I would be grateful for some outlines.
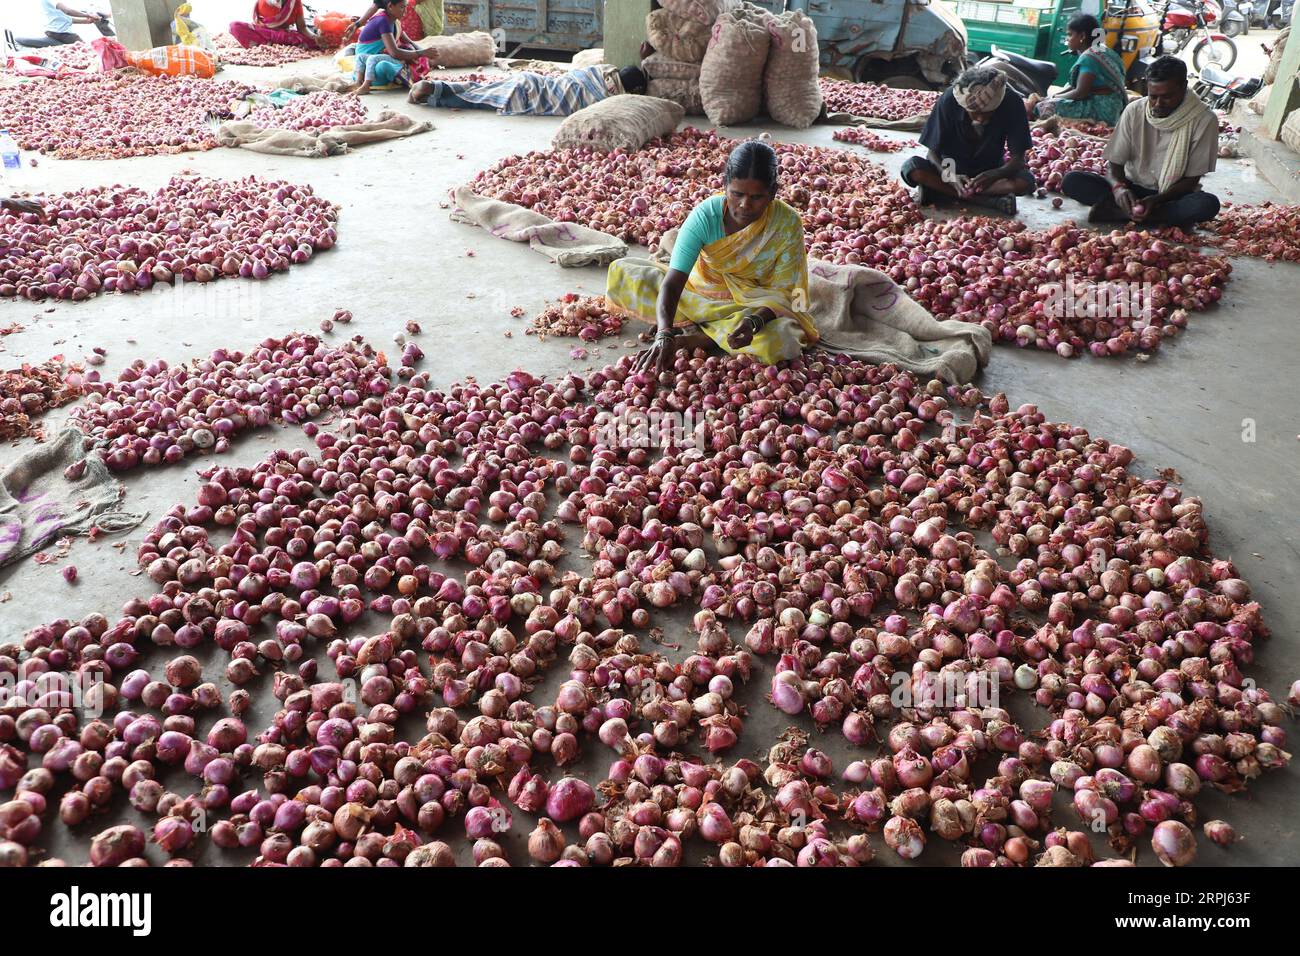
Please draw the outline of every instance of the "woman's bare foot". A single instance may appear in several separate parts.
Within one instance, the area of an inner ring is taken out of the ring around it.
[[[1033,128],[1041,130],[1045,132],[1054,134],[1059,132],[1060,124],[1059,116],[1052,116],[1032,124]]]
[[[421,80],[411,86],[408,96],[408,102],[415,104],[422,104],[427,100],[431,93],[433,85],[431,81],[425,80]]]
[[[369,94],[371,89],[371,85],[369,81],[364,81],[347,92],[349,95],[358,97]]]

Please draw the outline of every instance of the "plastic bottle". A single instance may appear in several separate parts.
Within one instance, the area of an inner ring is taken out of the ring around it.
[[[21,155],[17,144],[7,131],[0,130],[0,158],[3,162],[3,167],[7,172],[21,170]]]

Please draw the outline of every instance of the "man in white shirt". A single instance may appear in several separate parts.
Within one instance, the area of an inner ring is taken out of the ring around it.
[[[74,24],[94,24],[103,36],[115,36],[107,14],[83,12],[60,0],[38,0],[46,17],[46,31],[44,37],[14,37],[11,31],[6,31],[5,36],[10,47],[44,48],[74,43],[82,38],[72,30]]]
[[[1147,96],[1127,105],[1107,145],[1108,178],[1093,172],[1074,170],[1062,177],[1061,193],[1090,207],[1089,222],[1134,222],[1140,225],[1167,226],[1190,229],[1217,216],[1221,204],[1216,196],[1200,188],[1201,177],[1215,169],[1218,151],[1218,120],[1214,113],[1188,90],[1186,64],[1173,56],[1162,56],[1153,63],[1147,75]]]

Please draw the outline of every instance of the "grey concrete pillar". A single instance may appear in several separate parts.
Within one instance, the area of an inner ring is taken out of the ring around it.
[[[645,20],[651,9],[650,0],[605,0],[603,22],[605,61],[620,68],[639,65],[640,61],[639,49],[642,42],[647,38]]]
[[[115,32],[119,41],[129,50],[135,51],[168,45],[172,42],[170,25],[174,17],[174,12],[185,0],[110,0]]]

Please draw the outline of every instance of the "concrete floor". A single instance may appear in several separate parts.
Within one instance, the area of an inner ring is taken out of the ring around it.
[[[372,110],[392,106],[435,121],[433,133],[327,160],[279,158],[228,150],[111,162],[61,162],[44,158],[8,190],[59,190],[110,182],[155,187],[182,170],[231,178],[253,174],[305,182],[342,207],[337,248],[264,283],[219,282],[201,300],[168,293],[103,297],[75,307],[0,301],[0,326],[18,320],[27,330],[0,340],[0,364],[7,367],[61,353],[75,359],[97,345],[108,349],[103,374],[112,376],[137,356],[180,361],[220,346],[246,347],[266,336],[313,329],[337,307],[351,308],[356,319],[346,330],[384,347],[409,318],[421,322],[425,362],[439,386],[473,375],[491,381],[520,366],[549,376],[617,354],[620,344],[575,364],[564,339],[541,343],[521,332],[544,302],[568,291],[601,293],[604,283],[601,269],[561,270],[526,247],[492,239],[476,228],[450,223],[440,204],[451,189],[504,155],[546,147],[559,120],[424,110],[391,93],[371,97]],[[1205,503],[1215,554],[1232,556],[1259,599],[1275,638],[1260,651],[1251,676],[1281,697],[1300,672],[1300,599],[1300,545],[1294,491],[1300,467],[1300,390],[1292,367],[1300,345],[1294,298],[1300,266],[1239,259],[1222,305],[1191,318],[1190,327],[1145,364],[1125,360],[1061,360],[1053,355],[999,346],[978,384],[1130,446],[1147,472],[1172,467]],[[132,570],[138,531],[119,552],[113,539],[74,542],[70,556],[81,577],[69,587],[54,568],[24,562],[0,574],[0,640],[9,640],[43,620],[112,611],[145,589]],[[1297,819],[1300,779],[1295,772],[1274,773],[1231,800],[1216,794],[1202,800],[1205,814],[1228,818],[1246,839],[1226,854],[1203,841],[1198,863],[1296,864],[1300,859]],[[159,516],[178,501],[192,501],[201,459],[180,466],[131,472],[125,506]],[[763,670],[744,692],[751,716],[733,758],[762,755],[787,720],[761,699],[770,675]],[[1226,161],[1207,183],[1227,198],[1255,202],[1276,197],[1248,166]],[[275,446],[303,441],[299,430],[265,431],[240,440],[222,464],[251,464]],[[85,858],[82,840],[117,819],[93,821],[71,836],[58,824],[49,851],[77,863]],[[1032,199],[1022,203],[1025,219],[1036,228],[1071,213]],[[775,139],[832,145],[831,127],[799,132],[772,127]],[[517,814],[511,848],[519,864],[530,823]],[[850,758],[837,734],[819,741],[841,768]],[[581,769],[601,771],[608,764],[604,748],[588,747]],[[267,78],[277,71],[232,67],[230,76]],[[0,468],[21,452],[21,445],[0,448]],[[895,170],[907,153],[874,157]],[[45,417],[51,433],[66,416],[66,408]],[[1254,420],[1255,442],[1242,441],[1245,420]],[[947,860],[946,848],[932,847],[926,862]],[[508,315],[514,305],[525,308],[524,320]]]

